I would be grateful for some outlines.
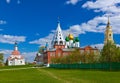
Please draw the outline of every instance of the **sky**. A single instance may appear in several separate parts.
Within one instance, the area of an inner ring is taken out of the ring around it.
[[[50,43],[55,31],[57,27],[58,16],[60,19],[61,28],[62,30],[65,38],[71,32],[74,36],[78,36],[80,40],[80,47],[83,47],[89,45],[95,47],[101,48],[103,47],[104,37],[104,33],[105,29],[108,19],[109,16],[110,18],[110,22],[113,30],[115,43],[118,45],[120,44],[120,0],[0,0],[0,52],[4,53],[5,57],[5,59],[10,55],[14,48],[14,42],[16,41],[18,42],[19,50],[23,56],[25,56],[26,60],[29,61],[33,61],[35,56],[38,51],[40,46],[44,46],[46,42]]]

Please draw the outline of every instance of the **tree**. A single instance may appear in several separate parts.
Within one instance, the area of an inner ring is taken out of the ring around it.
[[[115,45],[115,44],[108,42],[109,43],[105,44],[102,50],[101,55],[100,61],[103,62],[120,62],[120,48]]]
[[[80,63],[81,61],[81,57],[82,57],[79,49],[76,48],[74,51],[72,51],[70,55],[62,56],[61,56],[57,57],[59,56],[55,57],[56,56],[52,57],[51,58],[51,62],[54,63],[58,63],[67,64]]]
[[[4,54],[2,53],[0,53],[0,66],[4,65],[3,64],[4,58]]]

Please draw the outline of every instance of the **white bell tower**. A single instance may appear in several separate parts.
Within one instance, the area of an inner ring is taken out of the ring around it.
[[[65,41],[63,35],[60,25],[59,19],[58,18],[58,23],[57,28],[52,41],[52,46],[57,45],[65,45]]]

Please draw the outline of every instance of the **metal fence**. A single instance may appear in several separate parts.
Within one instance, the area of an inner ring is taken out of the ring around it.
[[[91,63],[87,64],[89,63],[85,64],[87,63],[84,63],[80,64],[50,64],[50,67],[53,68],[66,69],[95,69],[108,70],[120,70],[120,63]]]

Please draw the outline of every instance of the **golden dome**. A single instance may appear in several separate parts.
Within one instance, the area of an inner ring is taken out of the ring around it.
[[[71,34],[68,35],[70,36],[68,36],[70,40],[73,40],[74,38],[75,37]]]

